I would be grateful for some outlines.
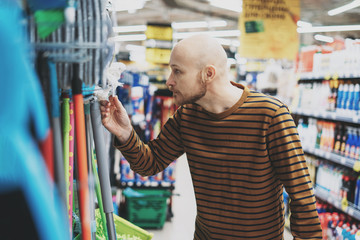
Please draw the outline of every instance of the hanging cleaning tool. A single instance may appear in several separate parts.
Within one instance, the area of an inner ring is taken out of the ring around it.
[[[50,91],[51,105],[52,125],[54,141],[53,140],[54,148],[54,158],[55,176],[55,180],[57,184],[60,195],[62,197],[65,207],[66,205],[66,199],[67,197],[65,184],[64,161],[63,155],[62,140],[61,126],[60,117],[60,103],[58,89],[58,83],[56,69],[56,65],[52,62],[49,61],[48,64],[50,72]]]
[[[49,121],[44,98],[39,81],[34,70],[30,55],[30,47],[23,24],[24,14],[18,1],[8,0],[1,0],[0,5],[0,15],[3,20],[0,21],[0,44],[1,48],[0,69],[0,83],[2,91],[0,98],[2,103],[0,118],[0,172],[0,239],[40,239],[69,240],[68,230],[64,223],[66,222],[65,209],[62,210],[61,200],[57,193],[53,194],[55,188],[39,150],[38,144],[48,138],[49,128]]]
[[[87,149],[88,171],[89,189],[90,211],[90,217],[91,231],[92,239],[96,239],[96,230],[95,209],[95,194],[94,192],[95,188],[94,181],[95,183],[92,166],[92,161],[93,143],[92,145],[93,138],[91,126],[90,111],[90,107],[89,98],[85,98],[84,101],[85,123],[86,131]],[[84,87],[83,90],[84,92]]]
[[[103,202],[104,206],[104,211],[106,215],[106,220],[109,240],[117,240],[116,235],[113,214],[114,209],[113,208],[112,196],[111,189],[109,173],[109,168],[108,155],[106,151],[104,137],[103,126],[101,120],[100,107],[98,101],[91,101],[91,117],[94,137],[96,153],[97,153],[97,160],[99,173],[99,177]]]
[[[87,162],[86,137],[85,128],[84,109],[84,105],[82,91],[82,81],[78,78],[79,72],[79,65],[74,63],[73,70],[73,78],[72,83],[75,117],[76,146],[77,164],[79,192],[79,204],[81,225],[82,235],[82,240],[91,240],[91,236],[89,204],[88,172]]]
[[[69,214],[70,206],[70,201],[69,197],[71,193],[70,192],[70,170],[69,163],[70,153],[69,149],[70,143],[70,102],[69,96],[67,94],[63,94],[62,101],[63,102],[62,107],[62,119],[63,141],[63,145],[64,167],[65,184],[66,190],[66,201],[67,211]],[[71,233],[72,226],[70,223],[72,220],[72,215],[68,214],[70,230]]]
[[[75,139],[74,128],[74,107],[73,102],[69,102],[69,123],[70,121],[69,130],[69,209],[68,214],[70,219],[69,223],[70,227],[70,234],[72,237],[72,229],[73,221],[72,217],[73,209],[73,194],[74,166],[74,143]]]
[[[46,105],[48,117],[48,119],[51,119],[51,101],[50,96],[51,94],[49,77],[49,69],[46,57],[44,56],[45,52],[39,52],[37,55],[35,65],[36,69],[41,85],[42,90]],[[53,135],[53,131],[50,126],[48,135],[46,139],[40,145],[41,152],[43,157],[49,173],[52,180],[55,181],[54,164]]]
[[[98,202],[101,219],[102,227],[104,230],[105,238],[108,239],[108,234],[106,222],[106,216],[104,211],[102,198],[101,194],[101,190],[99,177],[97,169],[96,158],[96,156],[95,149],[92,153],[92,167],[95,179],[95,189]]]

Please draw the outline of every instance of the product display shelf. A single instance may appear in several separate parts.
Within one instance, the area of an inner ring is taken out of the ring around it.
[[[319,186],[316,186],[314,190],[315,194],[316,197],[322,200],[327,202],[339,210],[343,211],[343,212],[357,220],[360,220],[360,209],[358,208],[353,204],[349,202],[346,202],[346,204],[340,199],[334,196],[327,190]]]
[[[349,80],[356,79],[360,78],[360,72],[356,72],[352,73],[348,72],[340,73],[326,73],[303,72],[305,73],[301,73],[299,77],[299,80],[317,80],[336,79],[340,78],[339,79]]]
[[[292,114],[300,115],[310,117],[316,118],[320,118],[328,120],[338,121],[350,123],[360,124],[360,115],[348,114],[344,114],[342,113],[317,110],[301,109],[293,109]]]
[[[360,163],[360,161],[356,161],[356,160],[342,155],[327,151],[322,150],[320,149],[307,147],[303,147],[304,152],[315,156],[320,157],[335,163],[354,169],[355,171],[358,170],[358,166]]]

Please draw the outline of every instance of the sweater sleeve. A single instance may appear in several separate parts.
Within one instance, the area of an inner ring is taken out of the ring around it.
[[[290,212],[291,210],[290,222],[291,232],[295,239],[322,239],[322,232],[315,204],[316,200],[313,191],[312,185],[298,133],[294,122],[286,106],[282,105],[275,113],[270,123],[267,135],[267,146],[270,159],[278,177],[283,184],[290,198]]]
[[[120,150],[131,166],[131,169],[143,176],[151,176],[164,170],[171,162],[175,160],[184,153],[184,148],[180,136],[180,107],[171,118],[169,118],[162,128],[161,131],[156,139],[150,141],[146,144],[140,140],[134,129],[133,129],[129,139],[126,143],[120,145],[116,138],[114,142],[115,147]]]

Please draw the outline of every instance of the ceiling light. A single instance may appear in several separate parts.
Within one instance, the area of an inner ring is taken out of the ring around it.
[[[311,23],[299,20],[298,22],[297,20],[297,26],[300,27],[312,27],[312,24]]]
[[[214,38],[222,45],[231,46],[238,47],[240,46],[240,42],[238,40],[234,40],[221,38]]]
[[[328,15],[333,16],[341,13],[352,9],[360,6],[360,0],[355,0],[351,2],[340,7],[333,9],[329,11],[328,10]]]
[[[148,0],[112,0],[111,3],[110,10],[113,11],[126,11],[133,12],[144,7],[145,3]]]
[[[128,35],[121,35],[112,37],[111,40],[113,40],[115,42],[120,42],[125,41],[123,42],[130,41],[142,41],[146,40],[146,35],[144,34],[132,34]]]
[[[330,43],[331,43],[335,40],[333,39],[335,38],[327,36],[318,34],[317,33],[314,37],[316,40],[325,42]]]
[[[130,26],[119,26],[113,27],[113,32],[117,33],[132,32],[142,32],[146,31],[147,27],[146,25],[134,25]]]
[[[134,45],[132,44],[127,44],[125,47],[125,49],[129,51],[140,52],[145,52],[146,48],[145,46]]]
[[[328,32],[347,31],[359,31],[360,29],[360,25],[336,25],[334,26],[323,26],[305,27],[297,28],[297,32],[300,33],[307,33],[324,32]]]
[[[242,1],[240,0],[209,0],[209,3],[213,6],[224,9],[233,11],[238,12],[240,13],[242,10]]]
[[[182,39],[198,34],[207,34],[213,37],[236,37],[240,36],[240,30],[225,30],[221,31],[210,31],[192,32],[188,32],[174,33],[173,35],[173,39]]]
[[[219,27],[223,27],[227,26],[227,22],[223,20],[218,20],[220,21],[208,21],[210,22],[204,21],[186,22],[173,22],[171,25],[173,29],[178,29],[197,28],[204,28]]]

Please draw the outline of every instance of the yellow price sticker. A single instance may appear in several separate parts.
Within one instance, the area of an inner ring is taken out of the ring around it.
[[[338,73],[337,73],[333,74],[332,80],[333,79],[334,80],[338,80],[339,76]]]
[[[347,198],[343,198],[341,202],[341,207],[343,211],[346,211],[348,207],[349,203],[348,205],[348,201]]]
[[[353,166],[353,170],[357,172],[359,172],[360,170],[360,161],[356,161]]]

